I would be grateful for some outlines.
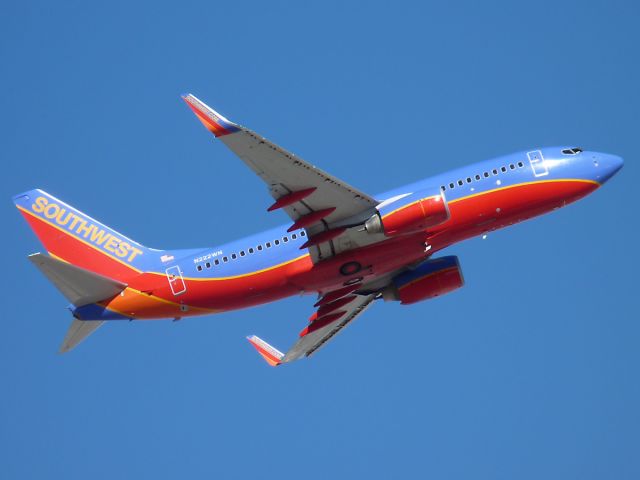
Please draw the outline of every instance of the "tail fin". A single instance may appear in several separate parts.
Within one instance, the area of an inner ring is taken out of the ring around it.
[[[35,189],[15,196],[13,201],[50,254],[55,257],[92,272],[120,281],[125,281],[137,275],[157,257],[157,252],[151,250],[130,239],[41,190]]]
[[[42,254],[37,253],[29,256],[29,260],[50,280],[69,301],[77,307],[86,305],[115,296],[125,289],[127,285],[84,269]],[[59,352],[64,353],[71,350],[97,329],[104,322],[100,321],[86,321],[74,319],[71,324],[60,348]]]

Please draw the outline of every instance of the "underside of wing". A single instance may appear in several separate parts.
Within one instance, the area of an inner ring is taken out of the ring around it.
[[[368,308],[371,303],[376,298],[376,294],[370,293],[362,295],[354,293],[354,288],[347,287],[342,289],[329,292],[322,297],[316,304],[318,310],[309,318],[309,324],[300,332],[298,340],[285,354],[273,347],[263,340],[256,336],[247,337],[250,342],[271,366],[275,366],[297,360],[303,357],[308,357],[313,354]]]
[[[283,209],[293,221],[290,231],[303,228],[307,231],[308,240],[304,247],[310,250],[314,263],[344,251],[380,241],[383,237],[365,233],[362,228],[363,223],[374,214],[378,201],[365,193],[332,176],[250,130],[228,120],[191,94],[182,97],[205,126],[228,147],[264,181],[275,202],[269,207],[269,211]]]

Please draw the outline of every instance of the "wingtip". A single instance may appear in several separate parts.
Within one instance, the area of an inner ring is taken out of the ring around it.
[[[270,366],[275,367],[281,364],[284,354],[275,348],[270,345],[266,342],[255,335],[251,335],[246,337],[251,344],[258,352]]]
[[[193,95],[189,93],[182,95],[182,98],[192,110],[203,124],[215,137],[219,137],[231,134],[239,131],[240,127],[217,112]]]

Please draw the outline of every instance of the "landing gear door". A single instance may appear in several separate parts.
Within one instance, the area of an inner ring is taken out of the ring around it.
[[[535,177],[539,177],[543,176],[548,175],[549,172],[544,160],[542,153],[539,149],[535,151],[531,151],[527,153],[527,156],[531,165]]]
[[[180,295],[186,292],[186,285],[183,278],[179,265],[175,265],[166,269],[166,275],[172,292],[174,296]]]

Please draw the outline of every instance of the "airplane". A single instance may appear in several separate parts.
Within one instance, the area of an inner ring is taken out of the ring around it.
[[[42,190],[34,189],[15,196],[13,201],[49,254],[36,253],[27,257],[67,298],[73,318],[59,352],[70,351],[106,321],[120,320],[177,319],[245,308],[300,294],[317,295],[313,313],[295,343],[285,354],[253,334],[247,338],[269,365],[276,366],[310,356],[366,310],[375,300],[396,301],[405,306],[452,292],[465,284],[457,256],[433,256],[453,244],[558,209],[595,191],[621,169],[624,160],[618,156],[566,146],[530,149],[463,167],[376,195],[367,194],[314,166],[249,129],[230,121],[189,93],[182,97],[205,127],[264,181],[273,200],[267,212],[284,211],[292,222],[237,241],[208,248],[165,250],[148,248],[105,225]]]

